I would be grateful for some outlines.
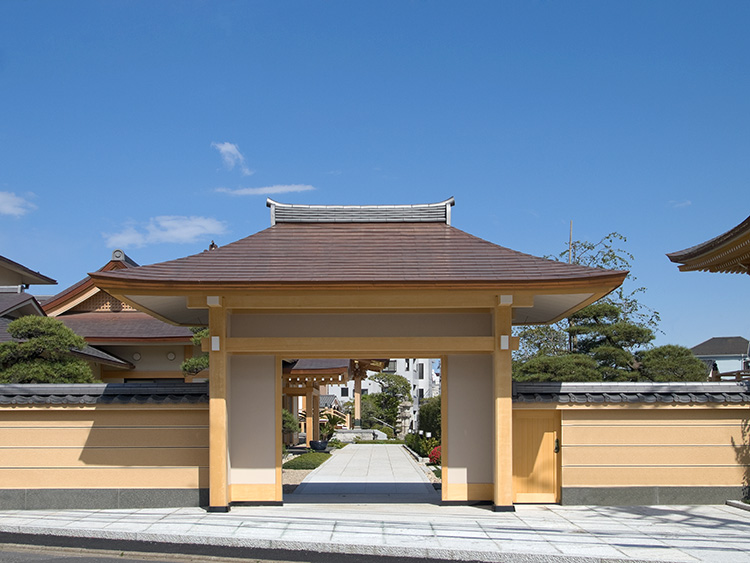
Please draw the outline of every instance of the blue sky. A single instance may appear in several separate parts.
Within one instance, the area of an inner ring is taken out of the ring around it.
[[[750,216],[747,196],[750,177],[750,2],[584,2],[504,1],[252,2],[132,1],[66,2],[5,0],[0,3],[0,253],[58,280],[60,290],[107,262],[114,247],[121,247],[141,265],[201,252],[213,240],[223,245],[269,226],[265,197],[292,203],[329,204],[426,203],[456,196],[453,225],[495,243],[540,256],[563,251],[572,219],[575,239],[598,240],[613,230],[623,234],[635,259],[632,272],[648,290],[641,300],[662,314],[659,342],[692,346],[712,336],[750,335],[750,279],[744,276],[681,272],[663,256],[718,235]]]

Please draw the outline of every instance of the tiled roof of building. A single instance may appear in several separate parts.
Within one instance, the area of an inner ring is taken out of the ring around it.
[[[82,350],[72,350],[73,354],[85,360],[120,368],[134,368],[132,364],[108,353],[88,345]],[[0,343],[5,342],[9,342],[14,340],[10,335],[7,330],[9,324],[13,319],[4,318],[0,317]]]
[[[189,342],[194,334],[187,328],[171,325],[141,312],[132,311],[115,313],[107,312],[94,312],[72,313],[62,315],[57,318],[78,334],[90,342],[109,341],[142,341],[146,340],[159,341],[180,341]]]
[[[73,354],[85,360],[107,365],[114,367],[125,369],[133,369],[135,366],[131,363],[120,358],[114,355],[89,345],[88,345],[82,350],[70,350]]]
[[[13,339],[7,331],[9,323],[14,319],[3,318],[5,317],[0,317],[0,343],[5,342],[12,341]]]
[[[750,382],[649,383],[645,382],[632,383],[628,382],[616,383],[590,383],[513,383],[513,401],[519,403],[599,404],[655,403],[678,404],[741,404],[750,403]]]
[[[64,289],[55,295],[44,300],[44,308],[47,313],[51,315],[56,314],[55,311],[61,307],[65,310],[65,305],[67,301],[94,288],[94,283],[90,276],[86,276],[85,278]],[[129,257],[122,250],[114,250],[110,261],[97,271],[99,272],[110,271],[138,267],[138,264]]]
[[[299,359],[290,369],[291,373],[296,373],[305,372],[310,370],[315,371],[323,371],[341,373],[345,373],[349,370],[350,360],[348,359]]]
[[[18,314],[12,314],[16,311],[22,310],[21,314],[31,314],[44,315],[40,305],[36,300],[34,296],[26,293],[0,293],[0,316],[11,316],[15,318]]]
[[[339,402],[337,396],[330,394],[320,395],[319,404],[321,409],[329,408],[333,408],[337,406]]]
[[[191,404],[208,402],[208,384],[203,383],[191,384],[64,384],[0,385],[0,405],[17,404],[72,404]]]
[[[743,221],[743,222],[727,231],[709,240],[685,249],[666,254],[672,262],[681,262],[698,256],[719,247],[724,243],[729,241],[733,238],[742,234],[750,230],[750,216]]]
[[[27,284],[57,284],[56,280],[34,271],[26,267],[3,256],[0,256],[0,268],[10,271],[19,276],[20,283]]]
[[[695,270],[732,273],[749,273],[748,268],[750,264],[750,216],[743,222],[729,230],[709,240],[686,249],[666,254],[670,261],[681,264],[680,271],[691,271]]]
[[[225,287],[270,283],[276,284],[313,283],[484,283],[488,284],[579,281],[584,280],[622,280],[627,272],[592,268],[544,259],[499,246],[442,223],[281,223],[255,234],[217,249],[175,260],[112,272],[97,272],[90,275],[103,283],[113,280],[141,283],[166,282],[175,285],[201,285],[220,284]]]
[[[695,356],[729,356],[748,355],[750,348],[750,341],[744,337],[737,336],[733,337],[714,337],[695,346],[691,350]]]

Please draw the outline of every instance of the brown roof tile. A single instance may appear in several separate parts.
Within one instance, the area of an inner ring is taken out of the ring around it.
[[[183,327],[174,326],[154,318],[143,312],[121,312],[117,313],[101,312],[85,312],[62,315],[57,318],[78,334],[82,336],[89,342],[114,341],[180,341],[189,342],[192,337],[191,331]]]
[[[175,260],[113,272],[99,272],[90,275],[96,279],[195,284],[287,283],[318,282],[340,283],[485,282],[560,281],[622,276],[625,272],[590,268],[536,257],[499,246],[447,225],[438,223],[281,223],[218,249]]]

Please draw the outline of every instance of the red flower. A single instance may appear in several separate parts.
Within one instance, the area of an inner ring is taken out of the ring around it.
[[[433,448],[429,455],[429,460],[431,464],[441,465],[441,446],[436,446],[438,447]]]

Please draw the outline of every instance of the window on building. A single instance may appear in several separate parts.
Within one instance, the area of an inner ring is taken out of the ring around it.
[[[362,389],[361,394],[361,396],[364,396],[368,394],[368,389]]]
[[[405,369],[408,371],[410,368],[410,361],[411,360],[407,359],[405,361]]]
[[[346,387],[342,387],[341,390],[341,397],[348,397],[349,395],[349,389]]]
[[[390,360],[387,366],[384,370],[385,371],[391,373],[395,373],[397,369],[397,364],[396,360]]]
[[[418,399],[420,399],[420,400],[424,398],[424,389],[420,388],[418,391]]]
[[[418,366],[418,379],[423,380],[424,378],[424,364],[421,364],[421,362]]]

